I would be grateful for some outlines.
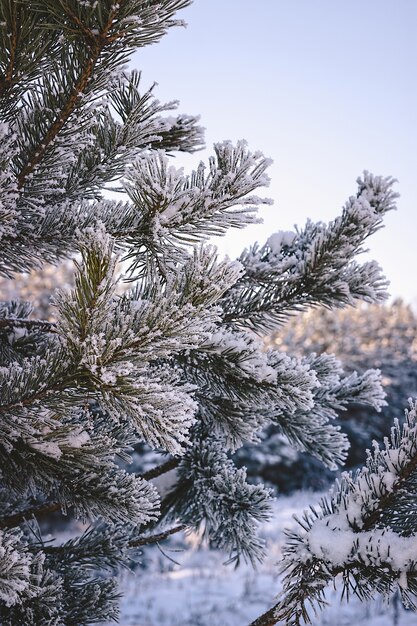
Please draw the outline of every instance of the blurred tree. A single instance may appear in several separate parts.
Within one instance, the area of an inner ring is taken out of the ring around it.
[[[12,278],[0,277],[0,290],[1,296],[4,301],[20,300],[31,302],[33,310],[30,317],[51,321],[55,321],[55,311],[52,305],[51,296],[57,288],[70,287],[73,283],[74,274],[73,267],[73,263],[69,261],[63,261],[57,267],[51,264],[47,264],[41,269],[31,271],[27,273],[17,274]]]
[[[405,400],[417,396],[417,316],[411,307],[399,299],[388,305],[367,305],[342,310],[314,309],[291,318],[283,328],[264,339],[267,346],[302,356],[311,352],[319,354],[327,353],[334,354],[342,364],[345,372],[350,374],[356,371],[362,373],[373,367],[380,369],[387,403],[379,413],[369,407],[351,404],[338,413],[336,421],[347,435],[351,444],[345,464],[346,469],[362,466],[366,459],[366,449],[370,448],[374,439],[381,440],[390,433],[394,418],[402,414]],[[250,479],[266,481],[285,493],[301,488],[321,489],[333,481],[333,475],[311,455],[295,451],[278,428],[271,424],[262,432],[260,445],[244,445],[236,453],[235,459],[238,465],[246,465]]]

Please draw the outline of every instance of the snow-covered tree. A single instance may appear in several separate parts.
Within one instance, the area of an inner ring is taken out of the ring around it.
[[[361,370],[372,364],[373,366],[391,368],[389,375],[393,374],[392,370],[405,360],[415,360],[417,353],[417,316],[412,307],[398,298],[390,304],[364,305],[353,308],[330,310],[322,308],[310,310],[298,316],[294,316],[278,331],[273,333],[266,341],[268,346],[275,346],[279,349],[290,350],[300,353],[307,351],[334,353],[342,360],[346,371]]]
[[[266,202],[252,194],[267,183],[267,160],[259,152],[251,153],[244,144],[218,143],[207,166],[201,163],[189,176],[174,167],[168,155],[177,150],[193,152],[203,144],[195,117],[165,115],[175,105],[162,105],[142,85],[139,71],[127,72],[125,64],[134,49],[154,43],[171,27],[180,24],[174,17],[190,0],[18,0],[0,0],[0,138],[0,274],[8,277],[74,256],[74,286],[54,293],[55,322],[31,317],[31,303],[3,300],[0,307],[0,499],[0,617],[2,624],[79,625],[117,618],[117,568],[134,556],[135,550],[184,528],[203,528],[211,543],[229,552],[231,561],[262,559],[263,545],[256,535],[257,524],[268,517],[270,493],[264,487],[247,483],[244,469],[238,470],[228,456],[269,422],[277,423],[294,446],[308,450],[332,468],[345,459],[347,440],[331,422],[337,409],[352,401],[381,406],[384,394],[375,371],[345,377],[334,356],[298,357],[264,349],[258,336],[282,322],[291,312],[312,306],[342,307],[360,301],[377,302],[385,299],[385,282],[376,263],[358,263],[355,259],[366,239],[381,227],[384,214],[394,207],[393,180],[365,174],[339,217],[329,224],[308,222],[305,228],[292,233],[274,233],[265,245],[245,250],[238,261],[220,260],[206,239],[257,221],[256,207]],[[89,522],[86,532],[61,544],[44,540],[39,526],[44,516],[54,511]],[[132,446],[141,441],[170,456],[165,463],[141,476],[127,471]],[[169,492],[160,494],[151,480],[176,467],[176,478]],[[117,180],[121,200],[108,200],[105,190]],[[118,288],[124,280],[131,284],[128,290]]]

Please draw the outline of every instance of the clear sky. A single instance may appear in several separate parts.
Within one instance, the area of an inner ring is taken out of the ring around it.
[[[161,101],[180,99],[180,112],[201,114],[201,124],[206,127],[207,150],[178,162],[190,170],[212,153],[211,146],[216,141],[246,139],[251,149],[260,150],[275,162],[270,169],[271,185],[264,194],[274,199],[274,205],[263,210],[264,224],[241,231],[233,230],[221,244],[221,250],[233,257],[255,240],[263,242],[273,231],[291,229],[295,223],[302,226],[307,218],[326,221],[336,217],[347,198],[356,192],[356,178],[366,169],[376,174],[391,175],[398,179],[398,211],[387,215],[385,228],[369,240],[370,258],[377,259],[391,282],[390,293],[417,305],[417,181],[416,168],[417,144],[417,0],[196,0],[190,7],[177,14],[189,24],[187,28],[172,29],[159,43],[140,50],[134,55],[133,66],[142,69],[144,84],[158,83],[155,93]]]

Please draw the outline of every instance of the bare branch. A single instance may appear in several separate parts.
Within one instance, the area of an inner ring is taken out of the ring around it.
[[[179,465],[180,459],[174,457],[166,462],[142,474],[141,477],[146,480],[150,480],[162,475],[175,468]]]
[[[62,507],[59,503],[45,503],[15,514],[1,518],[0,519],[0,529],[11,528],[16,527],[22,523],[29,521],[34,518],[38,518],[57,511]]]
[[[152,544],[157,543],[176,533],[180,532],[186,529],[188,527],[184,524],[171,528],[158,534],[152,535],[134,540],[129,543],[129,547],[139,547],[137,546]]]

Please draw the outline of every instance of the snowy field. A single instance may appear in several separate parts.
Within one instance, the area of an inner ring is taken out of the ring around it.
[[[144,551],[144,569],[124,575],[122,587],[124,594],[120,624],[124,626],[245,626],[271,606],[280,587],[276,564],[280,561],[282,543],[285,539],[283,529],[294,524],[293,514],[299,514],[311,503],[317,503],[320,495],[301,492],[288,497],[282,497],[276,502],[274,519],[262,527],[262,535],[267,541],[267,558],[255,572],[252,567],[243,564],[236,569],[232,566],[224,564],[225,554],[199,547],[195,537],[174,536],[161,546],[162,551],[155,546]],[[340,592],[329,591],[329,607],[313,622],[315,626],[417,626],[417,615],[379,602],[367,606],[352,598],[349,604],[340,603]]]

